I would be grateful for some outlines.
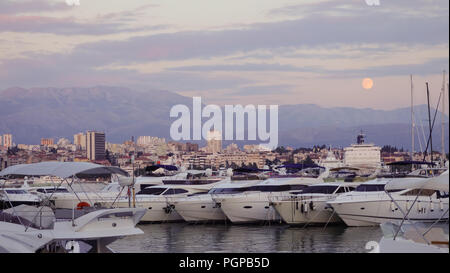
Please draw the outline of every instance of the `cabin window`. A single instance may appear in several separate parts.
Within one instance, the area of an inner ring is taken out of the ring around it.
[[[167,190],[167,191],[162,194],[164,195],[168,195],[179,194],[186,193],[189,191],[182,189],[171,189]]]
[[[343,193],[347,192],[347,187],[341,187],[335,192],[338,193]]]
[[[360,192],[369,192],[384,191],[385,184],[363,184],[356,187],[355,191]]]
[[[316,193],[329,194],[333,194],[336,190],[338,186],[310,186],[302,190],[301,194],[310,193]]]
[[[138,191],[137,195],[143,194],[154,195],[159,195],[163,193],[166,189],[167,188],[146,188],[142,189],[139,193]]]
[[[24,190],[6,190],[5,189],[6,193],[11,194],[24,194],[28,193]]]
[[[302,190],[308,187],[307,185],[290,185],[290,190]]]
[[[245,187],[241,188],[218,188],[212,189],[207,193],[214,194],[231,194],[240,193],[245,191],[249,189],[249,187]]]

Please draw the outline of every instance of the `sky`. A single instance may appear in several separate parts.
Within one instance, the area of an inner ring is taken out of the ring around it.
[[[166,90],[185,96],[201,96],[204,103],[224,104],[315,104],[325,107],[349,107],[383,109],[392,109],[410,106],[410,73],[413,77],[415,105],[426,103],[425,82],[429,82],[432,104],[436,103],[443,81],[443,70],[449,72],[449,0],[380,0],[379,6],[369,5],[363,0],[126,0],[0,0],[0,90],[12,87],[89,87],[98,85],[123,86],[147,92],[151,95],[151,90]],[[372,78],[374,85],[368,91],[361,84],[364,78]]]

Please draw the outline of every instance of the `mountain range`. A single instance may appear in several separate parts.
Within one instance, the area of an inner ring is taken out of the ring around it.
[[[74,134],[88,130],[105,131],[108,142],[121,143],[133,136],[148,135],[162,137],[170,140],[170,126],[175,119],[169,116],[170,109],[177,104],[183,104],[192,108],[192,98],[162,90],[138,91],[122,87],[97,86],[89,88],[27,88],[13,87],[0,91],[0,134],[12,133],[14,143],[37,144],[43,137],[58,138],[63,137],[73,140]],[[308,147],[325,144],[337,147],[343,147],[355,142],[357,134],[362,130],[366,135],[366,141],[380,145],[390,145],[410,149],[411,143],[410,107],[391,110],[378,110],[366,108],[337,107],[327,108],[309,104],[279,105],[279,146]],[[416,150],[424,149],[426,144],[424,139],[428,134],[428,112],[426,105],[416,105],[415,109],[417,130],[416,135]],[[440,151],[441,135],[441,126],[440,115],[438,112],[433,137],[433,148]],[[446,132],[446,149],[448,152],[448,117],[445,116]],[[241,146],[255,141],[234,141]],[[225,140],[224,145],[232,142]]]

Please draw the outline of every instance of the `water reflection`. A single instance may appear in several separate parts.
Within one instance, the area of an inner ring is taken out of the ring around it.
[[[119,252],[148,252],[152,253],[163,252],[289,252],[337,253],[348,252],[367,252],[364,247],[367,242],[373,240],[378,242],[383,235],[379,227],[358,227],[330,226],[325,229],[321,227],[290,227],[286,225],[272,225],[268,226],[248,225],[195,225],[184,223],[168,223],[160,224],[138,225],[146,234],[121,239],[111,244],[111,248]]]

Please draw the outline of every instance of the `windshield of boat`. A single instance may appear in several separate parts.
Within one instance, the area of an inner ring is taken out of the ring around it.
[[[27,192],[28,191],[17,189],[11,189],[9,190],[9,189],[4,191],[9,194],[26,194]]]
[[[384,191],[385,184],[362,184],[357,187],[356,187],[355,191],[358,192],[373,192]]]
[[[180,189],[176,188],[177,189],[168,189],[165,193],[164,191],[163,195],[169,195],[180,194],[187,193],[188,191],[184,189]]]

